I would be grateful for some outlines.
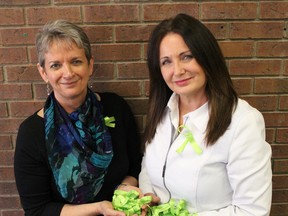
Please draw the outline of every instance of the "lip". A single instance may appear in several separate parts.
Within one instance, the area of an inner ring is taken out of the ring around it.
[[[76,81],[72,81],[60,83],[63,85],[68,86],[76,84],[78,81],[79,80],[74,80]]]
[[[190,78],[180,79],[182,80],[173,81],[179,86],[184,86],[188,84],[188,81],[192,79],[192,77],[188,77]]]

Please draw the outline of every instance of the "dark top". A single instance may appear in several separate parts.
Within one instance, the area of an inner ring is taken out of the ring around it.
[[[68,202],[63,199],[57,190],[49,164],[45,145],[44,128],[44,119],[35,113],[26,119],[20,126],[17,137],[14,162],[14,169],[17,187],[20,197],[22,205],[26,215],[44,215],[55,216],[59,215],[64,204]],[[119,96],[113,93],[100,93],[101,99],[103,106],[103,116],[115,116],[115,128],[108,127],[111,134],[113,146],[114,155],[105,177],[103,186],[95,198],[95,202],[106,200],[111,200],[116,186],[119,185],[125,176],[134,176],[137,180],[141,167],[141,162],[142,156],[140,152],[140,142],[134,118],[129,106],[125,100]]]

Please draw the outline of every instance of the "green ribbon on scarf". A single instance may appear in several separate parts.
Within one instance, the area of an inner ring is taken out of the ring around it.
[[[183,133],[182,133],[185,137],[186,138],[182,145],[175,151],[178,153],[184,152],[183,151],[188,143],[190,143],[190,144],[195,152],[195,153],[199,155],[203,152],[201,148],[197,143],[192,133],[186,126],[182,125],[181,124],[178,128],[178,132],[181,133],[181,128],[183,128],[187,129],[187,132]]]
[[[107,117],[104,117],[105,124],[107,127],[111,127],[114,128],[115,126],[115,117],[114,116],[110,117],[106,116]]]
[[[141,214],[141,208],[142,206],[151,202],[152,198],[151,196],[145,196],[141,198],[139,198],[139,194],[137,191],[133,190],[126,192],[128,191],[119,190],[115,190],[114,193],[112,201],[113,206],[115,210],[121,211],[125,213],[126,215],[127,216],[131,216],[136,214],[136,215],[140,216]]]

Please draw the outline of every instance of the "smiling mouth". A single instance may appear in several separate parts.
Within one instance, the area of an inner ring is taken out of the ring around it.
[[[186,82],[193,78],[194,77],[190,77],[185,79],[175,81],[175,83],[179,85],[183,85],[183,84],[188,83]]]
[[[62,85],[68,85],[66,86],[71,85],[72,85],[76,84],[78,80],[70,82],[62,83]]]

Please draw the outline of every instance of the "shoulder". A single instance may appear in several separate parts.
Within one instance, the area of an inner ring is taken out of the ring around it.
[[[126,101],[123,97],[118,95],[118,94],[110,92],[106,92],[102,93],[97,93],[100,95],[101,101],[101,102],[103,105],[104,110],[108,110],[121,109],[126,109],[128,105]]]
[[[43,127],[41,127],[44,123],[44,122],[43,118],[38,115],[40,114],[38,114],[41,110],[36,112],[35,113],[24,120],[20,125],[19,130],[23,130],[27,131],[31,130],[33,131],[41,129]]]
[[[241,123],[239,122],[245,123],[245,122],[250,125],[252,125],[255,123],[264,126],[264,119],[262,114],[260,111],[253,107],[246,101],[242,99],[238,99],[238,103],[235,111],[233,114],[232,119],[232,123]]]

